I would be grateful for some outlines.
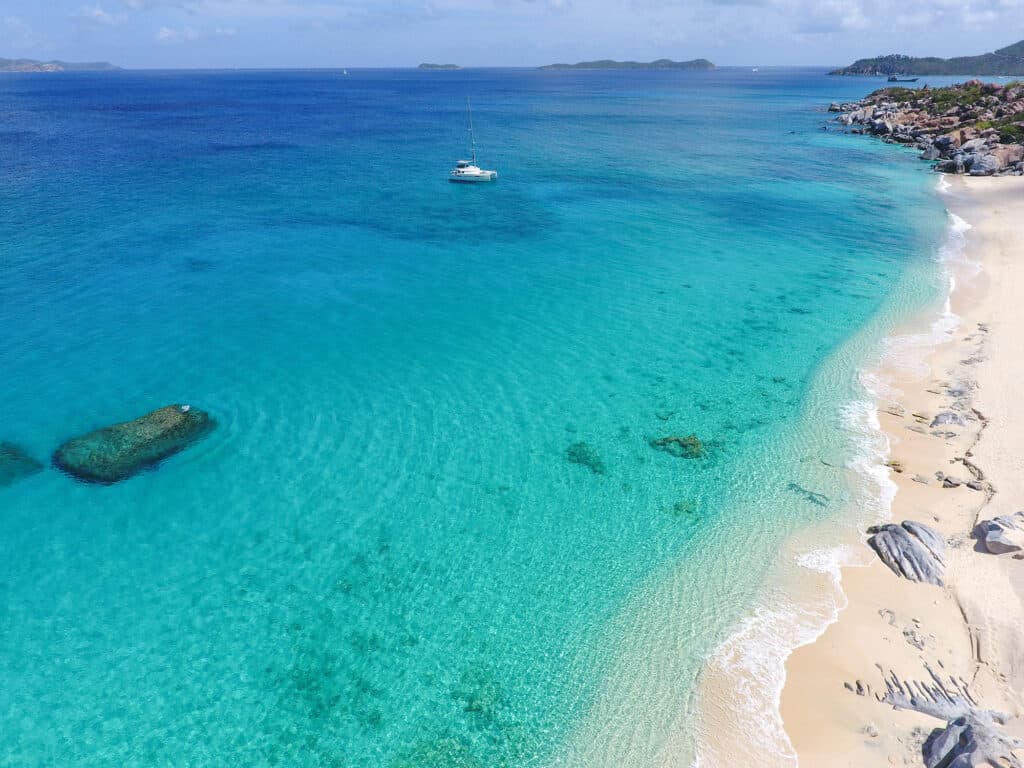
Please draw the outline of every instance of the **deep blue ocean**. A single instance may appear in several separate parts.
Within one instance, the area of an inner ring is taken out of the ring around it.
[[[616,753],[618,765],[647,765],[693,701],[701,663],[750,609],[785,538],[805,523],[843,516],[854,489],[842,463],[854,449],[840,424],[840,409],[859,393],[850,341],[870,322],[882,327],[937,295],[928,269],[946,224],[928,168],[902,149],[823,130],[829,101],[862,97],[877,80],[827,78],[821,70],[723,69],[712,73],[535,71],[145,72],[0,76],[0,437],[45,462],[64,439],[177,402],[209,410],[219,426],[204,442],[117,486],[82,485],[52,468],[0,489],[0,766],[340,766],[366,768],[485,768],[596,764]],[[501,174],[493,185],[449,185],[446,173],[467,152],[465,98],[472,97],[480,164]],[[705,443],[702,458],[681,458],[651,447],[652,439],[693,434]],[[649,631],[660,651],[637,658],[638,637]]]

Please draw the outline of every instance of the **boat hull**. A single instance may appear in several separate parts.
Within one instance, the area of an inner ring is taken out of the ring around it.
[[[497,180],[497,172],[490,172],[478,174],[464,174],[460,175],[452,174],[449,177],[449,181],[453,183],[472,183],[491,182]]]

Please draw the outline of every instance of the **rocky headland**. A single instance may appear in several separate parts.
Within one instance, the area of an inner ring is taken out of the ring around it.
[[[937,171],[977,176],[1024,175],[1024,80],[1001,84],[972,80],[948,87],[911,89],[900,87],[883,88],[856,102],[830,104],[829,112],[839,113],[835,121],[852,132],[874,135],[887,142],[901,144],[919,150],[923,160],[933,162]]]
[[[829,75],[867,76],[892,75],[921,75],[988,76],[1024,74],[1024,40],[986,54],[950,58],[932,57],[917,57],[900,54],[891,54],[858,60],[849,66],[832,71]]]

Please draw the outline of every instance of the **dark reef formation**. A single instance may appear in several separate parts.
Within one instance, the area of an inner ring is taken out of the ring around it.
[[[820,507],[827,507],[830,501],[829,497],[825,494],[808,489],[795,482],[791,482],[787,484],[787,489],[800,496],[806,501]]]
[[[600,457],[594,449],[585,442],[580,441],[572,444],[566,449],[565,456],[567,461],[584,467],[590,470],[593,474],[601,475],[605,474],[605,467]]]
[[[146,469],[154,467],[163,460],[183,450],[208,434],[215,426],[214,420],[205,412],[187,405],[168,405],[135,420],[99,429],[65,442],[53,454],[53,465],[82,482],[109,484],[124,480]]]
[[[705,449],[702,441],[694,433],[686,436],[669,436],[650,440],[651,447],[669,454],[678,458],[699,458],[704,455]]]
[[[835,121],[854,132],[875,135],[887,142],[905,145],[920,150],[922,159],[935,163],[936,170],[951,173],[966,173],[976,176],[1001,175],[1024,175],[1024,81],[996,84],[973,80],[945,88],[885,88],[874,92],[858,102],[829,105],[829,111],[840,113]]]
[[[0,488],[11,485],[43,470],[44,465],[30,456],[18,446],[12,443],[0,441]]]

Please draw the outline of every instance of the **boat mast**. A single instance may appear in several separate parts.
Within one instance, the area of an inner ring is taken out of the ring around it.
[[[469,133],[471,142],[472,158],[472,164],[476,165],[476,151],[475,138],[473,130],[472,117],[470,98],[467,95],[467,108],[469,124]]]

